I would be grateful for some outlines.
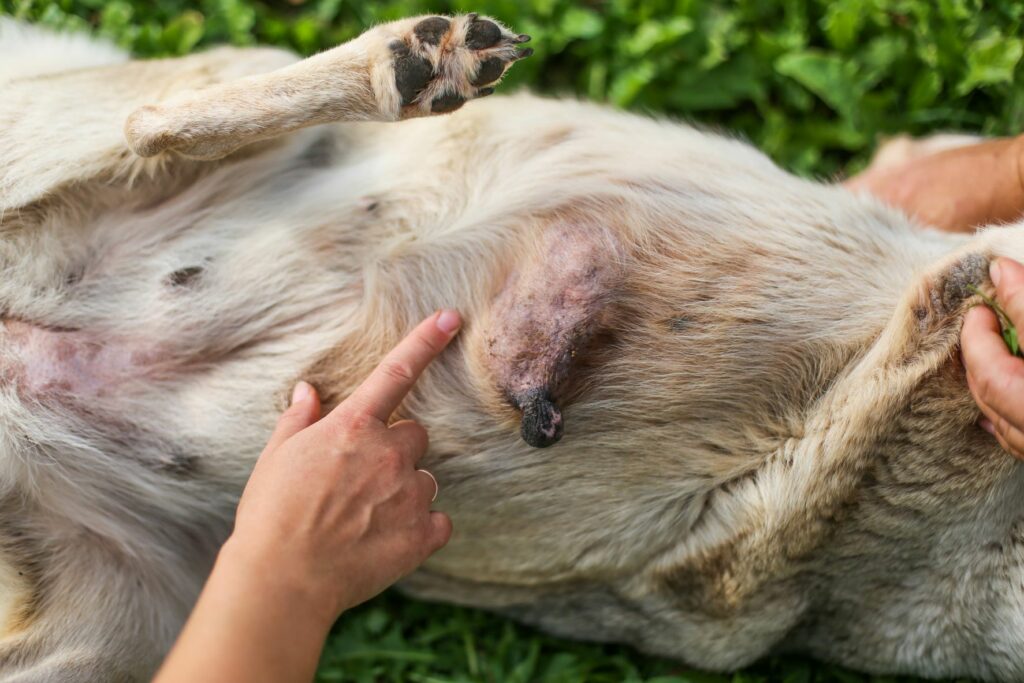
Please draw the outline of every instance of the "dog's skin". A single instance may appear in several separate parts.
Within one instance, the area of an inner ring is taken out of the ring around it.
[[[294,381],[306,377],[335,404],[416,321],[441,305],[458,308],[468,323],[459,341],[431,368],[401,412],[427,426],[432,442],[424,464],[442,483],[437,506],[451,515],[456,529],[450,544],[403,584],[414,595],[493,609],[565,636],[618,641],[714,670],[738,668],[769,652],[796,650],[865,670],[1020,680],[1024,671],[1024,470],[979,428],[956,350],[960,322],[995,255],[1024,258],[1024,228],[998,228],[968,238],[919,229],[900,215],[839,188],[793,178],[742,142],[583,104],[520,96],[471,102],[455,114],[394,123],[487,94],[524,39],[481,17],[412,19],[376,28],[344,46],[305,61],[270,49],[220,49],[176,60],[132,62],[107,46],[76,42],[72,59],[57,59],[65,39],[4,22],[0,30],[0,65],[0,309],[0,531],[3,626],[0,665],[3,681],[140,680],[150,674],[172,642],[230,525],[236,499]]]

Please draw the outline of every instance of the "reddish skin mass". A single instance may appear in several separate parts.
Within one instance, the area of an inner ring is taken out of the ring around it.
[[[559,223],[545,233],[541,250],[511,276],[495,302],[487,342],[487,361],[500,389],[512,405],[523,412],[521,431],[524,440],[533,447],[545,447],[556,443],[562,435],[563,419],[556,402],[567,379],[578,350],[584,348],[596,329],[600,317],[619,281],[619,249],[603,229],[563,223]]]

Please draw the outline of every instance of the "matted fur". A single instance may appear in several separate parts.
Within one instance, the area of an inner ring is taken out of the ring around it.
[[[395,123],[349,122],[275,136],[297,121],[252,108],[243,91],[228,109],[233,126],[251,120],[261,142],[209,163],[166,152],[142,160],[124,142],[124,124],[138,107],[190,102],[196,113],[128,132],[133,143],[206,125],[211,92],[239,92],[235,79],[270,72],[295,61],[280,51],[221,49],[176,60],[126,62],[107,46],[79,43],[76,55],[62,63],[54,46],[69,39],[0,23],[0,55],[27,55],[4,64],[0,87],[0,307],[0,583],[4,588],[0,676],[6,681],[138,680],[150,675],[181,626],[230,523],[238,495],[294,380],[310,378],[331,403],[343,397],[414,323],[439,306],[456,306],[468,322],[459,340],[428,372],[401,410],[430,429],[429,467],[442,484],[437,505],[454,518],[453,541],[403,584],[412,594],[496,610],[566,636],[619,641],[715,670],[737,668],[767,653],[794,650],[866,670],[1018,680],[1024,676],[1024,505],[1022,468],[979,429],[956,352],[960,320],[993,255],[1024,257],[1024,229],[1002,228],[963,238],[916,228],[899,214],[834,187],[794,178],[739,141],[586,104],[523,95],[472,102],[456,114]],[[399,118],[382,43],[406,33],[413,20],[369,32],[340,52],[349,61],[333,78],[374,85],[352,89],[334,118]],[[532,449],[520,439],[520,395],[537,390],[559,408],[565,435],[552,448]],[[233,134],[205,128],[220,141],[199,156],[226,154]],[[471,62],[452,62],[442,76],[458,86]],[[514,335],[549,329],[550,337],[526,345]],[[547,321],[569,311],[570,329]]]

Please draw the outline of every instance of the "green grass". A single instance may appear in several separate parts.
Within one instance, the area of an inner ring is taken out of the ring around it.
[[[475,11],[490,14],[533,36],[536,56],[516,66],[503,90],[526,85],[547,92],[578,95],[632,109],[690,119],[741,133],[787,168],[803,174],[824,176],[859,169],[880,137],[905,132],[920,134],[938,130],[964,130],[992,134],[1017,133],[1024,119],[1024,90],[1011,87],[1022,66],[1024,4],[1013,0],[595,0],[576,2],[565,0],[263,0],[0,0],[0,11],[50,25],[94,30],[143,56],[178,55],[218,42],[283,44],[306,55],[348,39],[373,23],[421,13]],[[910,680],[866,677],[802,659],[772,659],[732,676],[712,676],[643,656],[625,648],[578,644],[552,639],[494,617],[470,610],[416,603],[389,594],[345,616],[328,640],[320,675],[323,681],[470,681],[707,683],[711,681],[800,683]]]
[[[626,647],[569,642],[545,636],[525,627],[476,610],[410,601],[390,592],[346,614],[336,625],[325,648],[318,680],[366,683],[899,683],[911,683],[917,679],[902,677],[875,677],[858,674],[842,668],[797,657],[769,658],[741,672],[729,675],[710,674],[692,669],[676,662],[643,656]]]
[[[216,42],[279,44],[308,54],[352,37],[375,22],[428,12],[481,11],[533,35],[537,56],[516,66],[505,88],[525,85],[549,92],[572,93],[634,109],[691,118],[743,134],[785,166],[802,174],[828,175],[861,165],[880,135],[954,129],[999,134],[1019,131],[1024,120],[1024,90],[1011,87],[1024,53],[1024,3],[1012,0],[584,0],[198,0],[0,0],[0,11],[57,26],[92,27],[141,55],[177,55]]]

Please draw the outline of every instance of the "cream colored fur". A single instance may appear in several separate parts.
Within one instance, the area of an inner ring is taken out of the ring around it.
[[[61,63],[54,48],[70,39],[2,23],[0,54],[31,55],[6,64],[0,87],[0,310],[0,582],[4,587],[0,678],[5,681],[141,680],[152,672],[183,622],[230,522],[238,494],[295,379],[310,378],[331,402],[343,397],[414,323],[438,306],[457,306],[468,322],[460,340],[429,372],[402,409],[431,431],[427,466],[442,484],[438,507],[453,515],[452,543],[403,585],[415,595],[490,608],[567,636],[624,642],[703,667],[732,670],[770,652],[796,650],[865,670],[1020,681],[1024,671],[1024,470],[979,429],[956,352],[959,323],[994,254],[1024,258],[1024,228],[1001,228],[962,238],[914,227],[901,215],[840,189],[792,177],[740,141],[586,104],[522,95],[471,102],[456,114],[392,123],[393,119],[427,113],[429,99],[446,88],[468,93],[476,58],[460,51],[410,109],[398,108],[386,45],[416,24],[408,19],[302,63],[279,51],[220,49],[174,61],[122,62],[109,47],[95,44]],[[564,436],[550,449],[529,448],[520,437],[519,387],[550,391],[564,419]],[[267,108],[252,93],[282,83],[281,74],[298,74],[296,91]],[[575,323],[564,349],[556,334],[523,336],[570,317]],[[315,116],[302,108],[312,97],[331,101]],[[329,118],[343,123],[285,133]]]

